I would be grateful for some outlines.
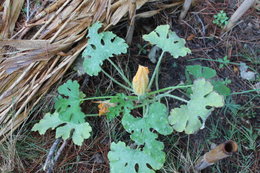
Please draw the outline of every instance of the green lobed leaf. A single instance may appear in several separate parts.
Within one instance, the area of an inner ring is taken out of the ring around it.
[[[86,116],[85,115],[81,110],[80,103],[81,105],[81,98],[82,100],[85,96],[84,93],[79,90],[79,85],[77,81],[68,80],[67,82],[62,85],[58,88],[58,93],[60,94],[57,99],[55,103],[55,107],[56,111],[60,114],[60,119],[64,120],[63,121],[75,123],[81,123],[85,122],[84,117]]]
[[[216,76],[216,71],[214,69],[207,67],[206,67],[199,65],[189,65],[185,67],[187,68],[186,69],[189,73],[190,74],[194,76],[196,78],[202,78],[209,79]]]
[[[204,124],[207,118],[211,113],[214,109],[216,107],[222,107],[224,104],[224,97],[218,94],[217,92],[213,91],[213,87],[210,82],[209,82],[204,79],[197,79],[196,81],[195,79],[192,89],[193,93],[191,96],[190,100],[187,105],[181,105],[180,108],[176,108],[172,109],[169,117],[169,121],[170,123],[176,131],[180,132],[185,131],[186,134],[190,134],[194,133],[204,126]],[[209,108],[205,107],[207,106],[211,107]],[[201,118],[202,122],[201,122],[199,118]]]
[[[143,35],[143,39],[150,42],[151,44],[155,44],[163,50],[169,52],[174,58],[178,58],[180,56],[185,56],[189,53],[191,53],[191,50],[185,46],[186,41],[183,39],[179,37],[178,37],[176,33],[171,31],[169,25],[160,25],[153,31],[147,35]]]
[[[88,45],[84,51],[82,55],[84,57],[83,66],[85,72],[91,76],[97,76],[100,71],[101,71],[101,67],[100,67],[103,63],[103,61],[115,55],[118,55],[122,53],[126,53],[127,51],[128,46],[122,38],[118,37],[114,34],[111,32],[104,32],[98,33],[98,30],[101,28],[102,24],[98,22],[92,25],[89,29],[87,37],[88,38]]]
[[[40,122],[35,124],[32,129],[32,131],[38,131],[42,136],[49,128],[53,129],[57,128],[56,131],[56,138],[62,137],[65,140],[71,137],[71,132],[72,134],[72,140],[74,144],[81,146],[83,141],[88,138],[90,137],[90,133],[92,130],[91,126],[87,122],[79,124],[76,124],[64,121],[60,119],[59,114],[60,113],[54,112],[53,114],[47,113]]]
[[[216,72],[214,69],[207,67],[199,65],[188,65],[190,66],[186,66],[185,76],[187,81],[186,82],[187,84],[191,84],[192,82],[190,77],[189,74],[195,77],[195,79],[202,78],[209,79],[211,80],[210,81],[213,86],[214,90],[220,94],[225,96],[230,94],[231,92],[230,88],[227,87],[227,83],[228,84],[231,82],[227,82],[218,80],[211,79],[212,78],[216,76]],[[189,94],[193,93],[192,92],[190,88],[189,88],[185,91]],[[188,74],[186,73],[187,71],[188,73]]]
[[[212,80],[211,82],[214,87],[214,90],[221,95],[228,96],[226,95],[230,95],[231,91],[232,90],[225,85],[228,84],[224,81],[216,81]]]
[[[138,145],[149,144],[155,140],[158,136],[157,134],[150,131],[150,129],[154,129],[155,130],[159,133],[163,135],[167,135],[171,133],[172,129],[168,122],[167,113],[167,109],[165,105],[158,102],[155,102],[148,107],[148,111],[147,112],[142,118],[140,117],[135,118],[130,114],[126,114],[123,116],[122,123],[124,127],[127,132],[131,133],[131,139],[135,141]]]
[[[158,136],[154,131],[152,133],[151,129],[156,130],[156,132],[165,135],[172,133],[172,129],[168,122],[167,113],[167,108],[162,104],[157,102],[150,105],[146,114],[142,118],[140,117],[135,118],[128,112],[125,113],[122,120],[122,124],[127,132],[131,133],[130,137],[139,146],[145,146],[141,149],[131,149],[128,147],[126,147],[124,143],[120,142],[117,144],[111,144],[111,150],[109,153],[109,157],[111,169],[111,173],[114,173],[120,171],[127,173],[144,172],[154,172],[154,170],[160,169],[165,161],[165,153],[161,150],[163,150],[164,146],[162,142],[156,140]],[[137,163],[139,170],[135,170],[135,166]],[[147,166],[148,163],[151,167],[151,168]]]
[[[77,145],[81,146],[84,140],[84,139],[88,139],[90,137],[90,133],[92,130],[92,129],[88,122],[84,122],[86,123],[76,124],[72,123],[68,123],[65,125],[56,129],[56,138],[62,137],[65,141],[67,139],[71,136],[71,132],[73,131],[72,138],[73,143]]]
[[[49,113],[45,114],[44,118],[39,121],[39,123],[37,123],[33,126],[32,131],[38,131],[41,135],[45,134],[46,131],[51,128],[52,130],[56,128],[58,126],[64,123],[64,121],[60,120],[59,115],[57,112],[52,113],[54,114]]]
[[[118,116],[122,113],[130,112],[134,107],[133,101],[128,99],[126,95],[122,93],[118,93],[115,97],[110,100],[110,103],[115,103],[116,105],[117,106],[111,107],[109,108],[109,112],[106,114],[108,119],[111,120]]]
[[[132,148],[126,146],[124,142],[120,142],[116,143],[113,142],[111,145],[111,150],[108,154],[108,156],[110,163],[110,172],[113,173],[137,173],[135,172],[142,173],[155,173],[155,171],[153,170],[157,170],[162,167],[162,163],[157,160],[159,156],[159,155],[156,157],[152,157],[150,154],[140,150],[141,149],[130,149]],[[146,165],[149,164],[153,169],[151,169]],[[138,166],[138,170],[134,169],[137,164]]]

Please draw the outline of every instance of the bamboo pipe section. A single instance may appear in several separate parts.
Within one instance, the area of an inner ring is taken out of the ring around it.
[[[196,170],[199,171],[206,168],[207,167],[214,164],[215,163],[220,160],[226,158],[230,156],[238,150],[238,146],[236,142],[229,140],[219,145],[213,149],[206,153],[200,158],[195,167]]]

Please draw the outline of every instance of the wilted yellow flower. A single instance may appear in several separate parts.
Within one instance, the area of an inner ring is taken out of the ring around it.
[[[107,101],[97,101],[93,103],[101,103],[98,105],[99,111],[99,116],[104,115],[108,112],[109,112],[109,108],[112,107],[116,106],[116,104],[114,103],[110,103],[108,99]]]
[[[139,65],[138,69],[135,76],[134,77],[132,82],[134,93],[139,96],[143,95],[147,92],[148,82],[149,84],[149,79],[148,75],[149,73],[148,67],[146,67]]]

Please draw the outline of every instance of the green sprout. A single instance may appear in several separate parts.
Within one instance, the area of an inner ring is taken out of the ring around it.
[[[220,27],[223,28],[228,24],[229,17],[227,17],[227,15],[222,9],[220,12],[215,15],[214,16],[213,24],[215,24]]]

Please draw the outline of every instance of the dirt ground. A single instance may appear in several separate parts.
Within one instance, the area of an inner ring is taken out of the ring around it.
[[[216,69],[219,80],[228,79],[232,81],[228,86],[233,93],[241,92],[226,97],[226,106],[215,111],[206,122],[206,128],[193,135],[187,135],[183,133],[176,133],[166,137],[160,136],[160,140],[164,142],[167,161],[164,166],[159,172],[165,173],[178,172],[195,172],[194,167],[197,159],[206,152],[215,144],[219,144],[228,140],[235,140],[239,146],[238,152],[233,155],[202,171],[204,173],[248,173],[259,173],[260,147],[259,133],[260,96],[257,92],[242,92],[254,89],[254,85],[259,81],[260,59],[260,22],[259,11],[252,7],[240,20],[236,27],[226,33],[222,33],[222,29],[212,23],[214,15],[221,10],[225,11],[229,17],[233,14],[237,7],[237,1],[215,1],[200,1],[191,8],[184,21],[178,22],[180,8],[167,9],[152,17],[137,20],[133,40],[128,54],[117,57],[116,61],[126,70],[128,75],[132,78],[139,64],[149,67],[150,72],[156,67],[148,58],[148,54],[151,48],[142,38],[142,34],[146,34],[161,24],[169,24],[174,32],[180,37],[186,39],[186,46],[190,48],[192,53],[183,58],[175,59],[166,54],[166,58],[162,63],[160,74],[160,87],[173,86],[185,81],[185,66],[198,64]],[[89,122],[93,129],[92,136],[80,147],[76,146],[69,140],[55,166],[55,172],[86,172],[105,173],[109,172],[109,162],[107,155],[110,149],[110,140],[117,141],[121,140],[129,141],[129,135],[124,131],[119,119],[109,123],[103,116],[99,118],[90,118]],[[10,172],[24,172],[29,173],[42,172],[42,167],[50,148],[55,140],[55,132],[50,130],[42,137],[38,133],[30,131],[31,127],[47,112],[51,111],[54,103],[53,99],[57,94],[57,84],[36,108],[31,119],[20,129],[18,134],[14,133],[14,137],[19,138],[15,144],[11,143],[6,144],[10,148],[14,147],[16,151],[11,157],[14,161],[8,165],[14,169]],[[97,77],[77,76],[76,72],[71,68],[60,84],[68,79],[78,80],[82,84],[81,90],[88,96],[114,94],[121,91],[118,87],[101,74]],[[238,64],[244,62],[258,73],[257,80],[249,81],[241,78]],[[120,37],[125,37],[128,23],[124,21],[111,29]],[[96,113],[97,109],[95,103],[85,103],[81,105],[83,111]],[[222,68],[218,67],[220,63],[212,60],[223,59],[226,55],[232,64],[227,64]],[[170,109],[180,105],[180,102],[169,99],[167,103]],[[105,63],[105,70],[116,76],[115,72]],[[148,4],[139,10],[153,9],[153,4]]]

